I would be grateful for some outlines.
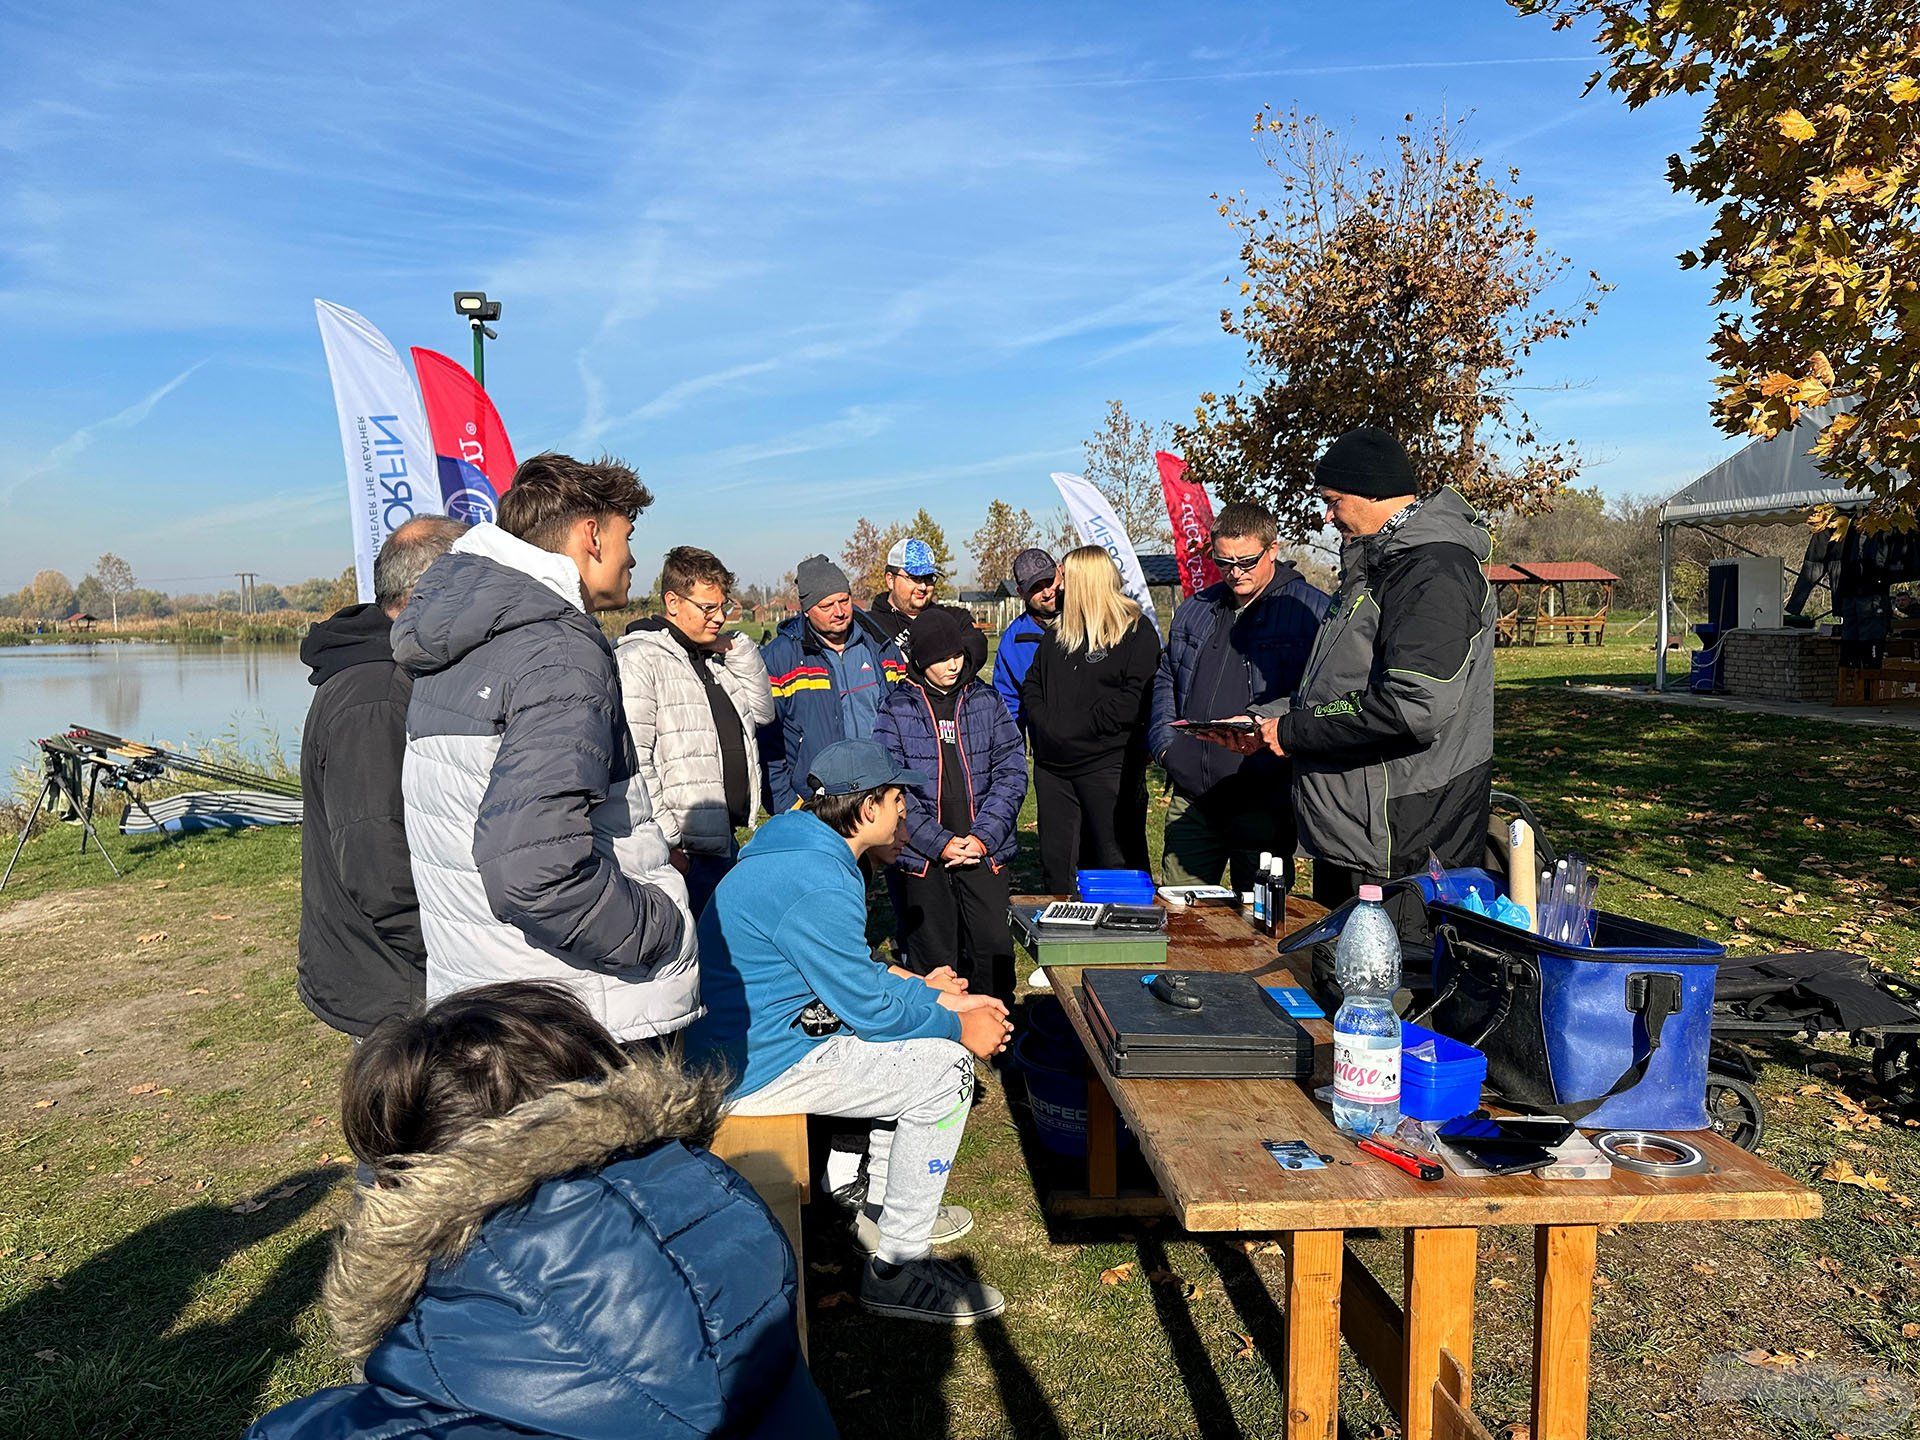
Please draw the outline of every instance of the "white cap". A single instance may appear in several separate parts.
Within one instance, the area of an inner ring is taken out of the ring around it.
[[[1270,852],[1260,852],[1259,863],[1259,868],[1264,871],[1270,866],[1274,858],[1273,854]]]
[[[1383,890],[1381,886],[1376,884],[1362,884],[1358,890],[1358,898],[1364,902],[1379,903],[1383,902]]]

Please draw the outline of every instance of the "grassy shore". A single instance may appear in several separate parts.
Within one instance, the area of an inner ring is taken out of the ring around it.
[[[234,1436],[259,1410],[345,1376],[313,1304],[327,1233],[347,1202],[333,1091],[347,1045],[300,1008],[291,971],[298,912],[298,835],[284,830],[166,844],[107,839],[129,870],[118,882],[63,829],[33,841],[0,910],[0,1433],[56,1437]],[[1282,1261],[1263,1245],[1191,1240],[1169,1225],[1050,1226],[1040,1214],[1025,1118],[997,1080],[987,1082],[955,1171],[954,1196],[981,1217],[960,1253],[1012,1297],[1005,1320],[962,1335],[871,1320],[848,1301],[856,1263],[815,1206],[809,1282],[814,1367],[847,1436],[1265,1437],[1283,1428],[1279,1319],[1266,1297]],[[1920,955],[1920,873],[1913,864],[1920,735],[1591,699],[1565,690],[1567,676],[1644,677],[1653,657],[1643,644],[1501,653],[1500,782],[1530,799],[1556,842],[1597,858],[1608,907],[1721,938],[1737,951],[1841,944],[1908,971]],[[1819,1182],[1828,1213],[1808,1225],[1627,1226],[1601,1239],[1592,1433],[1596,1436],[1798,1437],[1903,1434],[1920,1363],[1920,1129],[1877,1097],[1855,1051],[1757,1050],[1771,1119],[1766,1158],[1807,1180],[1837,1157],[1875,1181],[1867,1187]],[[1531,1246],[1524,1231],[1484,1232],[1475,1407],[1495,1426],[1524,1420]],[[1378,1396],[1354,1381],[1343,1398],[1353,1434],[1386,1420]],[[1397,1236],[1361,1243],[1382,1279],[1397,1283]]]

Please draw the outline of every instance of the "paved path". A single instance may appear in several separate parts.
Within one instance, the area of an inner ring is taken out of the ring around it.
[[[1567,692],[1600,698],[1654,703],[1670,707],[1770,715],[1843,724],[1920,731],[1920,705],[1896,706],[1840,706],[1772,701],[1719,695],[1704,695],[1683,691],[1655,692],[1648,688],[1594,685],[1568,685]]]

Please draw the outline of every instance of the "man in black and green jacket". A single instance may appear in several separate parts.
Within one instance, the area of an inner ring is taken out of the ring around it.
[[[1406,451],[1390,432],[1367,426],[1336,439],[1316,467],[1316,483],[1342,545],[1342,580],[1294,696],[1254,707],[1270,749],[1293,760],[1293,793],[1302,849],[1314,859],[1314,899],[1331,906],[1349,897],[1360,884],[1422,870],[1431,849],[1447,867],[1480,864],[1486,840],[1493,750],[1493,629],[1497,607],[1482,567],[1491,554],[1491,534],[1470,505],[1450,486],[1416,500],[1418,486]]]

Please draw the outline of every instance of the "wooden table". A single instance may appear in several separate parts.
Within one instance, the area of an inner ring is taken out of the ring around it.
[[[1082,1012],[1079,966],[1045,971],[1090,1058],[1088,1197],[1074,1213],[1116,1200],[1116,1108],[1136,1137],[1170,1211],[1189,1232],[1278,1232],[1286,1250],[1287,1430],[1288,1440],[1330,1440],[1336,1429],[1340,1336],[1379,1382],[1411,1440],[1485,1434],[1469,1410],[1479,1229],[1501,1225],[1534,1226],[1536,1260],[1532,1440],[1578,1440],[1586,1434],[1591,1316],[1598,1226],[1623,1223],[1812,1218],[1821,1212],[1817,1194],[1713,1133],[1692,1134],[1716,1168],[1700,1176],[1662,1181],[1617,1169],[1607,1181],[1542,1181],[1528,1176],[1422,1182],[1356,1150],[1299,1082],[1272,1080],[1117,1079],[1107,1074]],[[1208,907],[1171,914],[1167,968],[1224,971],[1272,970],[1265,983],[1302,983],[1277,964],[1273,939],[1257,936],[1234,910]],[[1403,1294],[1396,1300],[1344,1245],[1348,1229],[1402,1228],[1406,1258]],[[1305,1139],[1336,1161],[1320,1172],[1283,1172],[1261,1147],[1264,1139]],[[1288,930],[1325,913],[1308,902],[1288,899]],[[1330,1037],[1327,1021],[1312,1021],[1308,1030]],[[1116,1204],[1114,1213],[1139,1213],[1139,1207]]]

